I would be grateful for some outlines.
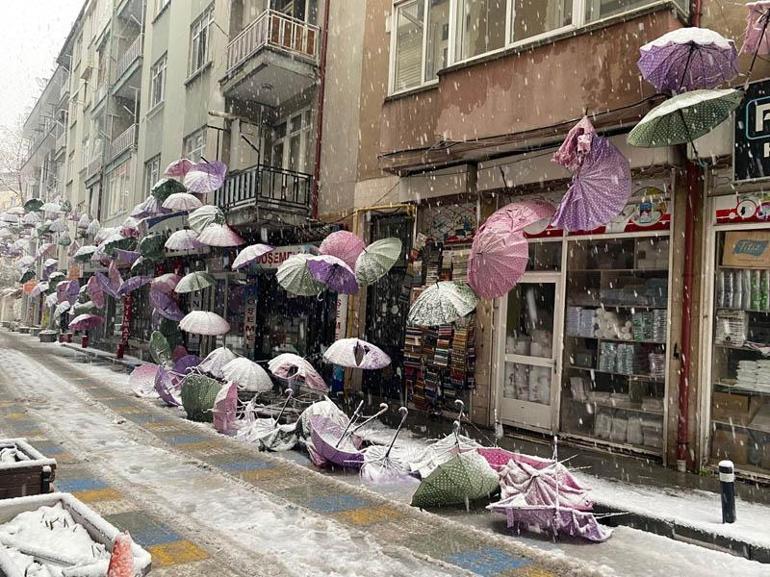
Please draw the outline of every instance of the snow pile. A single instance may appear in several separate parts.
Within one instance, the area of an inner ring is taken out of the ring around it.
[[[7,447],[0,449],[0,464],[15,463],[20,461],[25,460],[25,455],[18,450],[15,446],[11,447]]]
[[[93,541],[84,527],[75,522],[69,512],[58,503],[51,507],[43,506],[36,510],[21,513],[12,520],[0,526],[0,552],[4,552],[16,565],[20,573],[28,577],[84,577],[90,575],[105,575],[110,555],[104,546]]]

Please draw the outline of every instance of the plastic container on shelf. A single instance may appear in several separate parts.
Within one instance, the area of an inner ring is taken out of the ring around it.
[[[720,309],[725,307],[726,285],[726,274],[724,270],[720,270],[717,281],[716,298],[717,305]]]
[[[743,298],[742,298],[744,310],[751,308],[751,270],[745,269],[739,272],[743,278]]]
[[[761,271],[757,270],[753,270],[751,273],[752,282],[751,280],[751,304],[750,308],[754,310],[760,310],[761,296]]]
[[[732,307],[738,309],[747,308],[743,302],[743,276],[742,271],[736,271],[734,275],[734,287]]]
[[[760,310],[766,311],[770,310],[770,270],[763,270],[762,273],[762,279],[760,289]]]

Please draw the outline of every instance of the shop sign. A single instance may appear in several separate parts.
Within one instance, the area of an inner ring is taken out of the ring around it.
[[[337,340],[345,338],[347,329],[348,299],[349,299],[348,295],[342,294],[338,294],[337,301],[336,319],[335,338]]]
[[[770,231],[750,231],[740,232],[726,232],[722,263],[726,266],[744,268],[754,268],[765,269],[770,268]]]
[[[585,231],[571,232],[570,236],[605,234],[612,234],[666,230],[670,229],[671,223],[671,217],[670,202],[664,190],[654,186],[646,186],[638,189],[632,194],[632,198],[620,214],[607,225],[591,231]]]
[[[750,84],[746,90],[744,99],[735,114],[733,165],[735,181],[744,181],[762,179],[770,177],[770,79]]]
[[[721,196],[714,199],[714,222],[718,224],[724,224],[745,222],[749,223],[756,222],[770,222],[770,193],[758,191],[751,193]]]
[[[292,255],[299,254],[315,253],[317,249],[314,245],[308,244],[302,245],[294,245],[279,247],[259,258],[256,262],[262,269],[276,269],[286,260]]]

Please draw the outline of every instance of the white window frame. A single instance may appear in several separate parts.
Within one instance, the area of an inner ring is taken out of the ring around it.
[[[144,189],[141,194],[149,194],[152,187],[160,178],[160,168],[161,155],[157,154],[145,162],[144,169]]]
[[[159,14],[170,4],[171,0],[156,0],[155,7],[155,11],[154,15],[156,16]]]
[[[165,90],[167,66],[167,53],[164,53],[156,62],[151,69],[150,98],[150,111],[165,101]],[[159,82],[160,83],[159,90],[159,95],[156,100],[157,89],[159,87],[155,84]]]
[[[185,137],[183,143],[183,157],[195,162],[199,162],[205,154],[206,148],[207,131],[205,126],[204,126]],[[193,146],[189,146],[197,139],[201,139]]]
[[[312,146],[313,131],[312,133],[313,123],[312,113],[310,107],[306,107],[282,117],[272,128],[273,135],[270,141],[269,159],[272,166],[286,170],[290,170],[301,173],[307,173],[309,167],[305,166],[308,148]],[[300,148],[298,154],[299,167],[294,168],[290,167],[290,144],[291,138],[299,136]],[[280,166],[276,166],[276,161],[273,157],[273,149],[278,143],[282,143],[282,157],[280,161]],[[287,127],[283,136],[279,138],[274,137],[275,129],[283,124]],[[291,122],[298,117],[300,118],[300,130],[291,131]],[[308,119],[309,112],[311,113]]]
[[[188,74],[191,77],[204,68],[211,60],[211,31],[214,20],[214,6],[210,4],[192,24],[190,30]],[[200,46],[200,39],[205,36],[205,53],[201,55]]]

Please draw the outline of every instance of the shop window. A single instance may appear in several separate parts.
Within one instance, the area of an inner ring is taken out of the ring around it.
[[[434,80],[438,71],[446,66],[448,61],[449,21],[449,12],[450,0],[412,0],[395,6],[394,31],[394,57],[392,90],[396,92],[413,88]]]
[[[529,246],[529,261],[527,267],[527,271],[557,271],[561,269],[562,247],[562,241],[560,239],[556,241],[530,241]]]

